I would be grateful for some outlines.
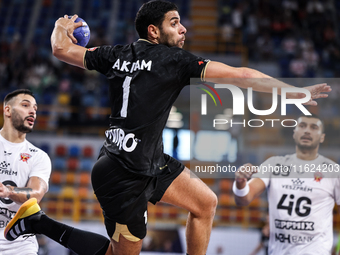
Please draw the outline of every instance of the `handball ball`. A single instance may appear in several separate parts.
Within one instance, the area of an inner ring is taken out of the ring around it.
[[[75,23],[80,22],[84,23],[83,24],[83,25],[79,27],[74,30],[73,35],[77,40],[77,42],[76,44],[81,46],[84,47],[87,45],[90,39],[90,30],[88,24],[82,19],[78,17],[75,21]],[[70,15],[69,18],[71,17]]]

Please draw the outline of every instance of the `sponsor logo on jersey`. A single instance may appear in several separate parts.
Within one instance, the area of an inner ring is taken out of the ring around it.
[[[308,192],[312,192],[313,190],[312,188],[305,186],[301,186],[301,184],[299,185],[294,184],[292,185],[282,185],[283,190],[284,189],[291,190],[296,190]]]
[[[293,182],[293,185],[298,185],[299,186],[303,184],[305,182],[303,181],[298,178],[296,180],[292,179],[291,181]]]
[[[7,169],[7,167],[11,164],[6,162],[7,161],[3,161],[1,162],[0,163],[0,169]]]
[[[313,241],[314,236],[292,236],[291,238],[291,242],[294,243],[298,244],[301,243],[299,244],[304,243],[308,243],[312,241]]]
[[[303,181],[298,178],[296,179],[292,179],[291,182],[292,180],[292,185],[282,185],[282,188],[285,189],[292,190],[296,190],[308,192],[312,192],[314,190],[311,188],[306,186],[302,186],[302,184],[305,182]]]
[[[275,227],[279,229],[296,230],[314,231],[314,222],[304,221],[293,221],[281,220],[275,219]]]
[[[287,240],[287,243],[290,243],[290,235],[287,235],[287,236],[281,233],[277,234],[276,232],[275,234],[275,241],[280,241],[278,242],[285,243]]]
[[[12,171],[12,169],[7,169],[10,167],[10,163],[5,162],[7,161],[3,161],[1,162],[0,163],[0,174],[11,175],[15,175],[15,176],[17,175],[17,171]]]
[[[204,64],[204,62],[202,61],[198,61],[199,66],[200,65]]]
[[[323,178],[323,174],[321,172],[317,172],[315,173],[314,174],[314,180],[317,182],[321,182],[322,178]]]
[[[313,241],[314,236],[299,236],[287,235],[280,233],[279,234],[275,233],[275,241],[278,241],[282,243],[290,243],[299,244],[308,243]]]
[[[4,152],[4,156],[8,156],[12,155],[12,153],[5,151]]]
[[[21,153],[20,156],[20,160],[24,162],[29,163],[27,162],[28,160],[29,159],[32,157],[30,154],[26,153]]]
[[[13,218],[16,213],[15,211],[11,211],[6,208],[0,208],[0,215],[9,219],[10,220]]]
[[[150,59],[147,63],[145,60],[138,60],[135,62],[131,62],[119,59],[118,58],[112,67],[112,69],[118,70],[124,72],[128,72],[132,73],[136,71],[143,70],[151,71],[152,66],[152,62]]]
[[[33,148],[29,148],[29,151],[32,152],[38,152],[38,150]]]
[[[125,134],[124,130],[118,128],[116,129],[112,129],[105,131],[105,134],[108,139],[120,149],[118,150],[122,150],[122,149],[127,152],[133,152],[137,145],[140,140],[136,138],[135,139],[135,134],[131,133]]]

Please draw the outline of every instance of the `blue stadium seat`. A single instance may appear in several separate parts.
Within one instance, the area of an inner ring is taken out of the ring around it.
[[[71,145],[69,148],[68,155],[71,157],[79,157],[80,155],[80,149],[78,145]]]
[[[58,170],[65,171],[66,167],[66,159],[64,158],[58,157],[54,159],[53,162],[53,168],[54,170]]]
[[[48,155],[50,152],[50,145],[48,144],[42,144],[41,146],[40,144],[40,149],[47,153]]]
[[[83,171],[91,171],[94,164],[94,161],[92,159],[86,158],[82,158],[84,159],[80,160],[80,170]]]
[[[51,195],[58,195],[61,191],[61,185],[57,185],[51,184],[53,185],[49,185],[49,187],[48,194]]]

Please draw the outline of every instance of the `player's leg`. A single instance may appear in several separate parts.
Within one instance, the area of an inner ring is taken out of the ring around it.
[[[201,255],[205,254],[208,246],[214,216],[217,204],[217,198],[213,191],[202,181],[193,174],[189,169],[185,168],[183,172],[175,179],[167,189],[160,201],[175,205],[188,210],[189,212],[186,229],[187,253],[190,255]]]
[[[112,243],[110,242],[109,246],[105,254],[106,255],[114,255],[113,252]]]
[[[142,241],[146,234],[146,217],[149,194],[148,190],[153,190],[156,183],[154,178],[146,177],[131,173],[122,167],[104,153],[98,160],[94,166],[92,172],[92,186],[99,202],[103,210],[107,232],[111,240],[112,251],[114,255],[137,255],[141,253]]]
[[[142,248],[142,240],[136,241],[138,242],[133,242],[126,239],[124,236],[120,235],[119,240],[119,242],[114,241],[116,240],[111,239],[112,254],[115,255],[139,255]],[[110,254],[105,254],[108,255]]]
[[[96,233],[81,230],[56,221],[50,218],[41,211],[36,199],[32,198],[24,203],[19,209],[14,217],[7,226],[4,233],[7,240],[13,241],[21,235],[28,234],[37,234],[35,233],[43,234],[67,248],[68,248],[78,254],[89,255],[111,255],[107,252],[109,247],[110,241],[105,237]]]

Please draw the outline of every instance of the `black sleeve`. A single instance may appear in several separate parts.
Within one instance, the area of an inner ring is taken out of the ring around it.
[[[117,54],[116,53],[120,46],[100,46],[102,47],[97,47],[91,48],[87,50],[84,59],[84,66],[89,70],[95,70],[105,75],[111,68],[113,64],[117,58]]]
[[[178,48],[178,50],[175,55],[175,60],[177,63],[177,72],[176,72],[179,78],[181,83],[184,85],[189,85],[190,83],[190,78],[199,78],[204,79],[205,69],[205,68],[207,64],[210,60],[199,57],[192,54],[187,51]],[[184,82],[185,84],[182,83]]]

